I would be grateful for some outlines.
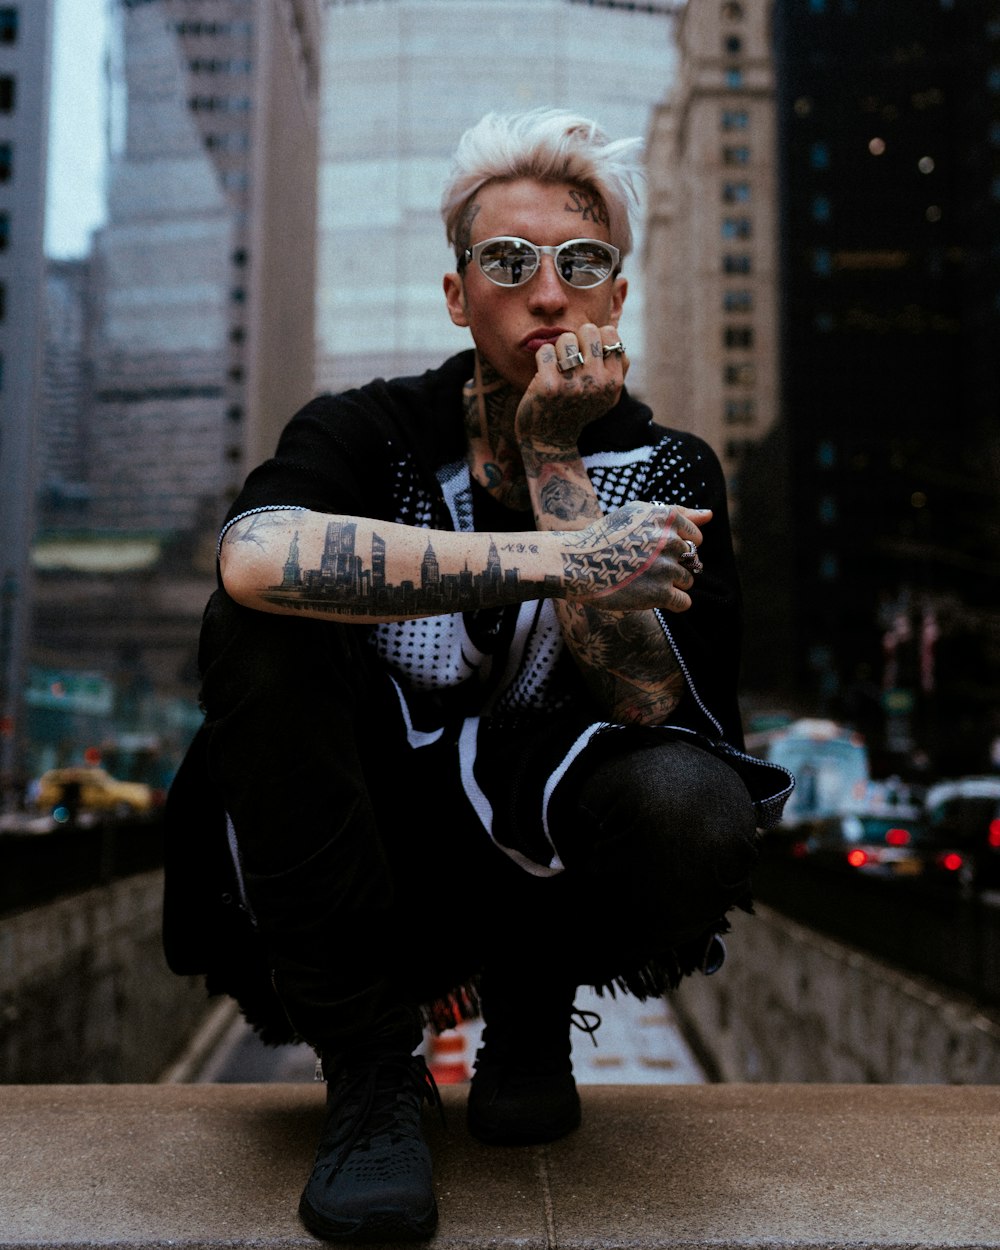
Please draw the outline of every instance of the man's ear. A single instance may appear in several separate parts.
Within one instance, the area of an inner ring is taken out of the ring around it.
[[[469,323],[463,281],[461,275],[456,272],[449,272],[444,275],[443,286],[448,312],[451,320],[457,327],[468,327]]]
[[[619,276],[614,279],[614,285],[612,293],[611,322],[617,325],[622,313],[624,303],[628,289],[628,282],[626,278]]]

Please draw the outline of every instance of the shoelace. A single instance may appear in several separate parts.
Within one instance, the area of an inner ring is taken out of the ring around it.
[[[334,1079],[344,1081],[339,1091],[338,1108],[343,1107],[345,1114],[338,1117],[320,1147],[333,1149],[342,1133],[346,1133],[328,1177],[328,1181],[334,1178],[354,1150],[381,1133],[390,1134],[397,1124],[396,1108],[401,1086],[412,1085],[418,1096],[418,1108],[424,1102],[437,1107],[444,1122],[444,1108],[435,1080],[422,1057],[400,1057],[372,1059],[362,1064],[351,1064],[350,1077],[338,1072]],[[378,1087],[379,1075],[393,1068],[402,1073],[405,1079],[382,1093],[382,1106],[377,1105],[379,1097]]]

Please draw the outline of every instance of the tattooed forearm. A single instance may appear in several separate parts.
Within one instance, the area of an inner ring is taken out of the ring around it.
[[[683,676],[658,624],[645,613],[611,614],[590,607],[560,603],[560,613],[564,621],[564,635],[593,693],[616,719],[628,723],[653,724],[665,718],[677,704],[683,690]]]
[[[558,448],[546,447],[543,450],[528,442],[521,442],[520,447],[522,460],[525,472],[529,478],[538,478],[545,467],[556,464],[572,465],[580,461],[579,453],[575,446]]]
[[[599,508],[591,493],[569,479],[553,475],[542,486],[539,492],[539,498],[541,506],[546,515],[554,517],[560,522],[565,524],[582,518],[590,520],[599,514]]]
[[[234,523],[227,535],[228,541],[249,544],[264,548],[269,538],[287,527],[287,516],[285,511],[276,511],[253,514]]]

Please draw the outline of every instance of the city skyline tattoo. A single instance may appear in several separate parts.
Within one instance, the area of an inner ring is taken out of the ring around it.
[[[517,565],[504,569],[497,544],[491,534],[485,567],[477,571],[470,569],[467,558],[460,572],[442,571],[430,537],[421,560],[419,583],[409,578],[395,584],[388,580],[386,542],[376,531],[372,535],[370,564],[356,550],[357,522],[329,521],[318,568],[302,569],[299,547],[299,530],[294,531],[283,567],[282,582],[263,591],[262,598],[269,603],[296,608],[335,611],[350,615],[395,614],[438,608],[441,612],[464,611],[519,600],[520,572]],[[506,544],[507,551],[526,550],[523,544]]]

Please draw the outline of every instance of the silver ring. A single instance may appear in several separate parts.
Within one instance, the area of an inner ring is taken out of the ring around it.
[[[566,372],[571,371],[578,366],[583,366],[585,363],[585,358],[581,352],[577,351],[566,356],[563,360],[557,361],[557,365],[560,371]]]
[[[683,567],[694,575],[702,573],[704,566],[697,553],[697,545],[691,540],[685,540],[687,544],[687,550],[679,556],[678,560],[682,567]]]
[[[603,346],[602,351],[605,358],[609,355],[615,353],[624,355],[626,350],[621,340],[620,340],[613,344]]]

